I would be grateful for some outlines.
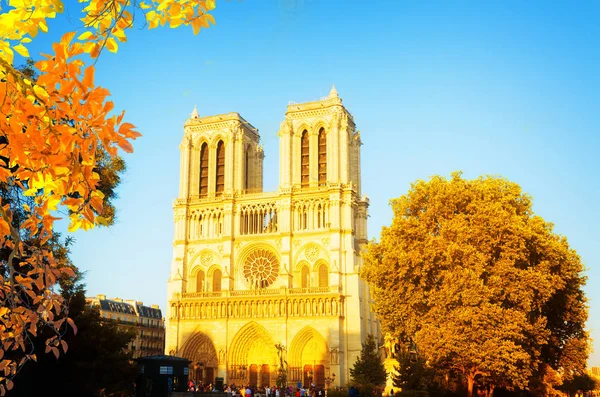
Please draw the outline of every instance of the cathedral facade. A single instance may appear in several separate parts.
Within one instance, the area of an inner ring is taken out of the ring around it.
[[[181,151],[179,196],[174,203],[175,235],[173,245],[174,251],[168,286],[166,353],[191,359],[190,378],[209,383],[221,376],[227,384],[264,386],[274,384],[283,361],[289,384],[346,385],[350,380],[349,370],[359,355],[366,334],[380,335],[379,325],[370,309],[370,296],[367,284],[359,277],[361,262],[360,252],[367,242],[367,219],[368,199],[361,195],[360,134],[337,92],[333,87],[328,97],[312,102],[289,105],[280,127],[279,188],[276,192],[262,192],[264,155],[257,130],[237,113],[200,117],[195,109],[185,124]]]

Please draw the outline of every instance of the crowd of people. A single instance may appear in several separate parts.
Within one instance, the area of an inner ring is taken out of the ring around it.
[[[279,388],[274,386],[272,387],[266,386],[268,387],[243,386],[245,385],[237,386],[235,384],[229,385],[223,385],[223,390],[217,390],[215,385],[211,384],[204,384],[189,379],[188,386],[188,391],[209,393],[212,392],[225,392],[229,394],[233,397],[237,396],[244,397],[324,397],[325,395],[324,390],[313,385],[309,387],[304,386],[295,388],[291,387]]]

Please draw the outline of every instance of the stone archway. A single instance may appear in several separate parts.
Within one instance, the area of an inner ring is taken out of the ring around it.
[[[195,332],[186,340],[180,350],[178,355],[191,360],[189,379],[205,384],[214,383],[218,367],[218,358],[216,350],[212,341],[207,335],[201,332]]]
[[[292,381],[297,382],[301,382],[306,386],[312,383],[321,388],[325,386],[325,368],[329,366],[329,352],[327,344],[322,335],[311,326],[307,326],[300,331],[293,339],[289,350],[290,376]]]
[[[274,342],[271,336],[265,328],[254,322],[247,324],[238,331],[232,341],[229,353],[228,382],[238,384],[247,384],[262,387],[274,383],[274,379],[271,375],[271,369],[277,364],[277,355]]]

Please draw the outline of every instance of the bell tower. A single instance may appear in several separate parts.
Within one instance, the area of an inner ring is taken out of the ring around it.
[[[299,104],[292,103],[288,105],[285,119],[281,124],[280,133],[280,187],[284,189],[300,189],[325,187],[329,184],[342,184],[352,186],[360,196],[360,134],[356,129],[352,115],[345,109],[336,89],[333,85],[329,95],[318,101]]]
[[[243,192],[262,192],[262,184],[263,150],[259,142],[258,130],[237,113],[230,113],[205,117],[200,117],[195,107],[189,118],[185,121],[183,141],[180,146],[181,155],[180,168],[180,181],[179,198],[185,198],[190,197],[211,198]]]

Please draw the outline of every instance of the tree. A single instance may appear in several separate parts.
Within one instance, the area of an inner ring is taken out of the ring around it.
[[[396,357],[398,364],[393,375],[393,380],[394,386],[401,388],[403,390],[424,390],[433,383],[433,374],[431,370],[427,365],[424,358],[419,355],[415,352],[411,352],[409,348],[403,347],[397,350]]]
[[[383,363],[378,353],[376,340],[372,334],[368,334],[366,338],[365,342],[362,346],[361,355],[350,369],[351,381],[355,384],[364,387],[375,387],[384,385],[387,378],[387,374]]]
[[[125,331],[113,322],[102,320],[98,309],[86,305],[85,292],[80,273],[76,272],[77,278],[60,280],[62,287],[62,296],[68,304],[69,315],[79,327],[76,335],[71,328],[62,337],[69,347],[67,352],[57,358],[52,355],[40,355],[35,363],[31,363],[23,368],[15,379],[15,387],[7,395],[15,397],[41,395],[52,397],[87,396],[127,396],[132,395],[137,369],[131,359],[131,353],[124,351],[135,336],[135,331]],[[38,349],[42,349],[48,336],[49,329],[45,329],[33,340]]]
[[[65,33],[59,42],[53,44],[51,53],[22,72],[14,64],[14,52],[24,57],[30,56],[27,46],[38,33],[48,31],[47,21],[65,10],[61,0],[27,0],[10,2],[0,13],[0,156],[0,184],[5,193],[0,206],[0,331],[0,396],[13,387],[12,379],[26,361],[37,359],[38,350],[33,350],[32,339],[42,331],[49,333],[43,350],[57,356],[69,347],[64,339],[65,323],[75,328],[73,320],[67,317],[64,299],[55,289],[58,278],[76,276],[70,267],[60,265],[48,243],[53,238],[53,227],[59,209],[67,210],[70,221],[69,231],[111,223],[114,212],[106,211],[101,172],[106,165],[118,167],[119,148],[127,152],[132,152],[131,141],[140,135],[132,124],[124,122],[124,113],[113,114],[113,103],[108,101],[109,91],[94,84],[94,65],[86,65],[89,59],[95,60],[105,48],[116,53],[119,42],[127,41],[126,31],[133,26],[134,14],[145,14],[146,26],[151,29],[161,26],[192,26],[195,33],[215,22],[209,11],[215,8],[215,0],[151,0],[147,1],[115,0],[83,0],[83,27],[76,38],[76,32]],[[10,353],[20,350],[22,355]]]
[[[598,383],[593,377],[586,373],[577,375],[571,379],[563,383],[563,384],[559,389],[563,390],[570,396],[574,396],[580,393],[583,395],[590,391],[596,390],[598,387]]]
[[[394,216],[391,227],[383,227],[380,243],[372,242],[364,256],[365,264],[361,273],[371,286],[377,312],[384,330],[404,339],[413,340],[429,363],[462,373],[471,396],[476,377],[493,393],[495,387],[526,389],[531,381],[544,381],[544,364],[561,374],[578,373],[584,368],[588,350],[588,338],[584,328],[587,317],[586,301],[582,288],[585,282],[582,262],[565,238],[554,233],[552,225],[533,213],[531,200],[518,185],[500,177],[483,177],[473,180],[464,180],[458,172],[448,180],[439,176],[413,183],[409,193],[391,201]]]

